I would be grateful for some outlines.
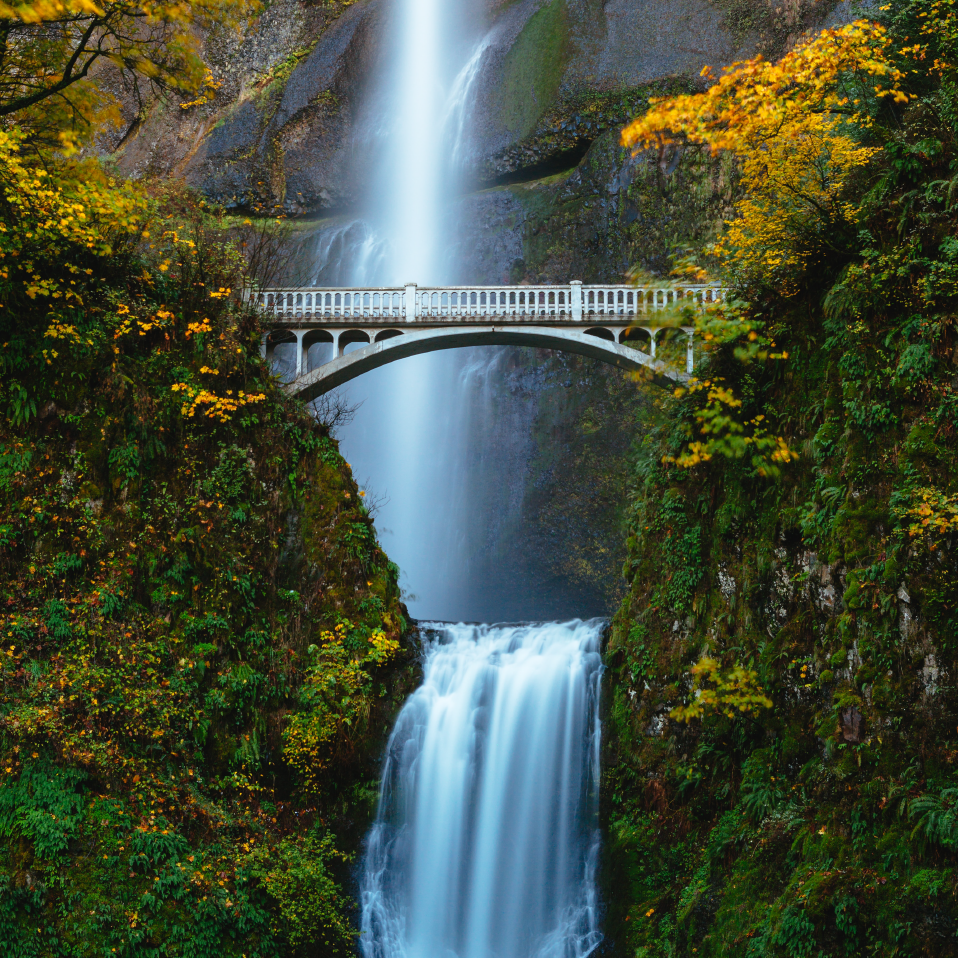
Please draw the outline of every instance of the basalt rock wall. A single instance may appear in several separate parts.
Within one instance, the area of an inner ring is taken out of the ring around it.
[[[204,37],[212,84],[194,101],[125,102],[125,124],[102,144],[127,176],[178,176],[226,207],[320,217],[361,203],[370,149],[365,110],[388,47],[389,3],[384,0],[331,0],[325,4],[276,0],[238,33],[221,30]],[[804,30],[847,15],[843,5],[799,3],[777,9],[757,0],[518,0],[510,3],[489,3],[485,11],[485,49],[475,84],[465,155],[472,183],[479,188],[516,180],[533,181],[578,167],[583,158],[643,106],[650,93],[699,84],[702,66],[724,64],[759,51],[773,56]]]

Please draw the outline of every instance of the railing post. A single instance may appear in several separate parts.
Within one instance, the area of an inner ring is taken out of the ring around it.
[[[570,286],[570,295],[571,317],[574,322],[581,322],[583,313],[582,294],[582,281],[571,281]]]
[[[405,322],[415,322],[418,317],[417,284],[413,283],[407,283],[405,289]]]

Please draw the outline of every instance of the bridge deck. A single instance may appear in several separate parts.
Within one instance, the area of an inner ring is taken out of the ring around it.
[[[567,285],[419,287],[415,284],[399,287],[272,289],[246,292],[245,298],[256,303],[280,325],[303,323],[307,325],[390,325],[410,323],[433,325],[468,323],[532,323],[553,322],[565,324],[588,323],[599,319],[603,324],[623,325],[643,318],[658,324],[677,325],[676,316],[684,306],[698,309],[722,302],[725,290],[715,285],[654,286],[590,285],[574,282]]]
[[[726,291],[714,285],[640,286],[618,285],[584,285],[576,280],[566,285],[419,287],[269,289],[244,293],[244,299],[259,306],[271,320],[274,329],[263,338],[263,355],[269,359],[277,347],[295,343],[294,366],[296,381],[287,388],[304,396],[313,396],[387,362],[432,350],[474,345],[531,345],[580,353],[628,369],[646,368],[659,381],[680,381],[692,373],[693,360],[694,313],[722,303]],[[685,337],[685,371],[666,366],[656,357],[657,341],[672,336]]]

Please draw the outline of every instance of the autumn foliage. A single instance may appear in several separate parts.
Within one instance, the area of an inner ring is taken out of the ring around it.
[[[906,99],[898,87],[902,75],[887,57],[889,40],[884,30],[874,23],[859,21],[837,30],[827,30],[774,63],[759,57],[729,66],[716,76],[707,67],[702,74],[712,83],[705,92],[658,101],[623,131],[623,142],[636,150],[671,142],[685,142],[733,154],[739,161],[744,195],[736,205],[736,215],[714,248],[732,282],[766,286],[782,292],[794,291],[811,251],[835,233],[847,239],[858,218],[858,207],[846,192],[851,177],[873,157],[877,148],[862,142],[862,134],[871,124],[870,109],[877,98]]]
[[[234,29],[259,9],[258,0],[192,0],[185,2],[137,2],[133,0],[29,0],[0,4],[0,122],[16,123],[31,144],[72,149],[122,118],[117,95],[104,80],[116,80],[129,100],[143,110],[150,98],[169,92],[190,93],[216,82],[209,73],[200,44],[200,33]]]

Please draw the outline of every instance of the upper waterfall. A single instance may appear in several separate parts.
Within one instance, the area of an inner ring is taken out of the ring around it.
[[[370,99],[366,138],[357,148],[375,153],[364,208],[359,218],[322,231],[317,239],[315,275],[322,285],[384,285],[449,282],[456,270],[448,229],[450,207],[458,184],[457,165],[469,127],[471,94],[488,43],[479,24],[480,3],[470,0],[454,6],[437,0],[396,0],[386,21],[386,48],[377,90]],[[386,499],[377,523],[386,549],[400,567],[409,605],[415,616],[448,619],[479,617],[467,602],[472,584],[470,558],[475,548],[468,505],[471,477],[466,474],[475,416],[485,410],[473,408],[475,357],[463,349],[452,355],[431,354],[404,359],[393,367],[367,372],[360,380],[342,387],[347,404],[360,407],[354,421],[341,431],[342,446],[357,475],[371,484],[373,493]]]

